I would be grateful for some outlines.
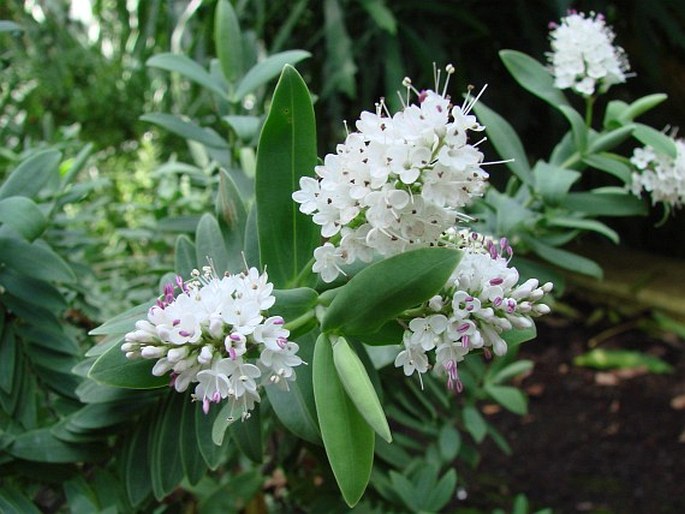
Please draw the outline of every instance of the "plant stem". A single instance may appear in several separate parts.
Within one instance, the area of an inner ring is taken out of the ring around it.
[[[315,309],[311,309],[299,317],[284,324],[283,327],[291,332],[303,326],[315,317],[316,313],[315,314]]]
[[[579,152],[575,152],[560,165],[561,168],[569,168],[574,164],[581,161],[582,156]]]
[[[586,98],[585,124],[587,128],[591,128],[592,121],[593,115],[593,108],[595,100],[595,96],[590,96]]]

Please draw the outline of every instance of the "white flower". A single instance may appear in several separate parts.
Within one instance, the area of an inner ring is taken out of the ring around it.
[[[550,308],[542,302],[553,287],[550,282],[540,286],[537,279],[529,279],[518,286],[519,272],[508,264],[513,251],[505,238],[497,242],[474,233],[465,234],[452,230],[446,235],[452,243],[460,247],[464,253],[460,262],[439,294],[428,300],[420,310],[425,314],[414,317],[407,322],[403,338],[403,348],[395,360],[395,366],[402,367],[407,377],[415,372],[424,373],[429,369],[430,365],[426,352],[435,349],[435,372],[447,374],[448,388],[459,391],[462,387],[457,371],[457,365],[471,350],[483,348],[487,353],[491,349],[497,356],[507,352],[507,345],[501,334],[513,328],[527,328],[533,325],[532,317],[548,313]]]
[[[667,155],[657,154],[655,150],[649,146],[635,149],[631,162],[639,170],[631,175],[632,181],[631,190],[636,196],[640,196],[643,191],[649,193],[652,203],[662,202],[668,207],[680,208],[685,202],[685,139],[675,139],[676,155],[675,159]]]
[[[314,251],[315,263],[313,269],[326,283],[335,280],[340,273],[342,264],[351,264],[358,260],[369,262],[375,253],[384,256],[395,255],[413,247],[438,245],[443,235],[461,215],[459,211],[483,194],[488,176],[482,169],[483,155],[474,143],[469,141],[469,132],[484,130],[471,112],[477,98],[467,97],[463,104],[455,106],[446,94],[447,80],[441,92],[431,91],[417,91],[406,78],[407,99],[403,109],[391,115],[382,101],[377,104],[375,113],[363,112],[355,124],[357,131],[349,134],[344,143],[337,146],[335,153],[326,155],[323,164],[315,168],[316,178],[306,177],[300,180],[300,190],[291,195],[303,212],[312,215],[313,222],[321,227],[321,236],[330,240]],[[418,103],[410,104],[411,93],[416,95]],[[447,69],[448,78],[454,70],[450,65]]]
[[[203,272],[193,271],[193,280],[187,283],[178,278],[175,285],[182,290],[175,296],[174,284],[165,285],[163,297],[149,310],[147,319],[136,322],[135,329],[127,334],[121,348],[129,359],[142,357],[156,360],[151,373],[158,377],[171,372],[171,385],[179,392],[185,391],[191,384],[196,383],[193,397],[202,402],[203,410],[207,412],[211,404],[225,400],[230,403],[232,411],[244,419],[260,397],[258,391],[258,380],[263,374],[257,363],[278,379],[295,380],[294,368],[303,362],[297,355],[298,345],[288,341],[289,331],[284,328],[284,319],[279,316],[265,316],[265,311],[274,305],[273,287],[266,273],[259,273],[256,268],[251,268],[240,274],[218,277],[209,266]]]
[[[550,33],[552,51],[548,56],[555,79],[555,86],[560,89],[570,88],[585,96],[592,96],[596,91],[605,92],[611,85],[625,82],[629,69],[629,65],[623,49],[613,44],[615,36],[611,28],[607,26],[602,15],[578,13],[572,12],[561,20],[560,24],[555,26]]]

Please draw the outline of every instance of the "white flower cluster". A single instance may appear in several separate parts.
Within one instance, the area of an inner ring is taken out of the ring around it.
[[[332,282],[342,271],[342,266],[356,261],[371,262],[375,251],[382,256],[394,255],[413,247],[435,245],[447,228],[463,217],[459,210],[484,193],[488,175],[482,168],[484,155],[469,141],[468,132],[484,130],[470,112],[478,97],[468,97],[461,106],[454,106],[446,94],[447,80],[441,93],[430,90],[418,92],[406,78],[407,98],[404,108],[391,116],[382,100],[378,105],[375,113],[363,112],[356,124],[357,131],[350,133],[334,154],[327,154],[322,165],[315,167],[316,177],[301,177],[299,190],[291,196],[300,206],[300,211],[313,216],[313,221],[321,227],[321,235],[329,240],[314,251],[313,271],[320,274],[323,281]],[[419,104],[410,104],[410,91],[417,95]],[[447,66],[447,76],[454,72],[454,67]],[[436,78],[436,90],[439,85],[439,73]]]
[[[542,302],[553,286],[550,282],[540,286],[537,279],[529,279],[518,286],[519,272],[508,264],[513,252],[505,238],[496,243],[474,232],[468,233],[452,233],[453,239],[461,239],[463,257],[442,291],[423,306],[421,315],[412,319],[407,323],[403,338],[403,348],[395,360],[395,366],[402,367],[406,377],[418,372],[420,376],[431,368],[427,352],[435,349],[435,372],[447,374],[448,388],[460,391],[462,387],[457,371],[457,365],[472,349],[483,349],[487,353],[492,349],[497,356],[507,352],[507,344],[501,336],[503,332],[516,328],[528,328],[534,325],[532,318],[550,312],[549,306]]]
[[[635,149],[630,162],[640,171],[632,174],[632,192],[639,197],[643,191],[647,191],[651,196],[652,203],[660,202],[676,208],[682,206],[685,201],[685,140],[681,139],[674,140],[677,154],[675,159],[667,155],[659,154],[650,146]]]
[[[127,333],[122,348],[128,359],[140,358],[157,359],[151,373],[159,377],[171,371],[173,387],[180,392],[185,391],[191,383],[197,383],[193,397],[202,403],[206,414],[211,404],[227,399],[232,403],[231,418],[247,417],[255,402],[259,402],[258,380],[281,384],[287,387],[287,381],[295,379],[294,368],[304,362],[296,354],[300,346],[288,340],[289,331],[284,328],[284,320],[279,316],[266,317],[266,311],[274,305],[273,286],[268,280],[266,272],[260,274],[255,267],[244,273],[218,277],[208,265],[202,272],[193,270],[193,280],[186,283],[178,276],[179,295],[174,296],[175,286],[169,283],[165,288],[164,295],[149,311],[146,320],[139,320],[134,331]]]
[[[605,92],[611,85],[625,82],[629,65],[623,49],[613,44],[615,35],[612,29],[606,25],[604,18],[601,14],[592,13],[588,16],[583,13],[571,12],[568,16],[564,17],[559,25],[552,25],[553,29],[550,33],[552,51],[548,56],[553,69],[556,87],[560,89],[572,88],[576,92],[589,97],[599,88],[600,92]]]

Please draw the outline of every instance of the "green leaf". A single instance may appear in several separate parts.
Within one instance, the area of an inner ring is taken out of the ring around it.
[[[457,474],[454,468],[450,468],[442,477],[435,486],[429,490],[424,503],[426,512],[438,512],[445,507],[454,496],[454,492],[457,482]]]
[[[342,92],[350,98],[354,98],[356,94],[356,85],[355,76],[357,69],[353,52],[353,43],[346,26],[347,19],[345,15],[345,11],[339,0],[323,0],[323,30],[327,58],[324,63],[324,87],[321,93],[322,98],[328,96],[333,92]]]
[[[89,332],[89,335],[97,335],[124,334],[134,329],[137,321],[142,319],[146,319],[149,310],[155,303],[154,299],[134,307],[118,315],[99,326]]]
[[[577,366],[581,366],[590,367],[598,369],[627,369],[644,368],[651,373],[662,374],[673,373],[673,367],[669,364],[657,357],[642,352],[629,350],[611,350],[600,348],[596,348],[584,354],[575,357],[573,363]]]
[[[621,161],[621,157],[617,155],[609,153],[601,153],[584,157],[583,160],[587,165],[593,168],[604,171],[620,179],[624,184],[628,184],[631,180],[632,168],[627,164]]]
[[[231,128],[242,141],[251,141],[258,133],[263,121],[261,117],[246,115],[229,115],[221,117]]]
[[[389,473],[390,478],[394,491],[401,499],[404,504],[408,508],[410,512],[420,512],[423,504],[423,499],[410,480],[405,476],[392,470]]]
[[[221,275],[226,271],[234,273],[245,267],[241,263],[236,269],[234,260],[229,256],[225,246],[223,237],[217,220],[212,214],[208,213],[203,215],[198,224],[195,236],[196,252],[196,261],[199,267],[207,265],[209,259],[217,273]]]
[[[361,5],[367,12],[374,21],[378,27],[390,34],[394,36],[397,32],[397,22],[391,10],[387,6],[384,0],[361,0]]]
[[[488,381],[493,384],[501,384],[517,376],[527,372],[533,369],[534,365],[533,361],[529,360],[518,360],[506,366],[494,374]]]
[[[264,459],[264,454],[262,438],[262,424],[259,405],[255,405],[248,418],[242,421],[239,420],[229,426],[229,430],[231,438],[242,453],[251,460],[256,463],[262,463]]]
[[[501,59],[506,67],[513,77],[523,88],[537,96],[555,108],[569,104],[562,92],[554,86],[554,79],[548,69],[537,61],[524,53],[512,50],[502,50],[499,53]]]
[[[106,455],[105,447],[96,444],[82,443],[77,445],[67,443],[56,438],[51,432],[49,428],[43,428],[25,432],[15,438],[13,443],[5,450],[11,455],[17,458],[31,461],[49,463],[71,463],[96,461]]]
[[[53,313],[62,313],[67,306],[67,302],[62,294],[58,289],[47,282],[33,278],[15,271],[10,268],[5,268],[0,271],[0,283],[4,288],[6,293],[16,297],[30,304],[41,307]]]
[[[602,133],[597,137],[591,140],[588,149],[588,153],[597,153],[612,149],[620,144],[628,138],[636,130],[634,124],[630,124],[615,129],[605,133]]]
[[[180,452],[184,473],[191,485],[197,484],[205,475],[207,468],[197,444],[197,437],[195,411],[199,406],[199,402],[192,402],[189,397],[191,395],[186,395],[186,399],[183,403],[183,408],[181,420],[181,431],[178,451]]]
[[[149,58],[146,63],[147,66],[161,69],[173,72],[177,72],[185,77],[217,94],[222,98],[229,99],[223,85],[200,65],[185,55],[168,53],[162,53]]]
[[[265,388],[270,403],[278,418],[288,430],[302,439],[315,444],[321,444],[321,438],[318,426],[312,381],[312,362],[315,339],[313,331],[295,341],[301,346],[298,354],[308,365],[299,366],[297,370],[297,380],[288,383],[288,390],[285,390],[277,384],[268,384]],[[275,305],[279,306],[279,299]]]
[[[232,99],[233,102],[239,102],[248,94],[277,76],[283,71],[289,67],[285,65],[293,65],[311,56],[309,52],[301,50],[291,50],[272,55],[257,64],[248,71],[238,85]]]
[[[181,431],[180,421],[182,416],[183,403],[190,400],[184,395],[171,392],[168,396],[162,411],[158,416],[151,435],[151,443],[150,470],[153,492],[157,500],[161,500],[173,491],[184,477],[183,467],[179,450]]]
[[[362,361],[342,336],[333,341],[333,360],[339,378],[345,390],[359,412],[376,433],[389,443],[393,441],[386,417],[376,392]]]
[[[536,190],[548,204],[555,205],[566,195],[572,186],[581,176],[580,172],[555,166],[539,161],[536,165],[533,171],[535,180],[535,186]]]
[[[17,343],[12,326],[8,326],[0,332],[0,387],[6,394],[11,394],[14,381],[14,374],[17,367]],[[4,317],[4,313],[0,309],[0,316]]]
[[[21,26],[14,22],[6,20],[0,20],[0,32],[19,32],[24,30]]]
[[[150,359],[142,359],[131,360],[127,359],[119,344],[115,344],[106,352],[98,357],[88,373],[88,377],[100,383],[110,386],[133,389],[153,389],[168,386],[170,377],[166,376],[159,377],[152,375],[152,371],[155,361]]]
[[[440,430],[438,438],[438,447],[442,461],[446,463],[451,463],[457,456],[461,447],[461,435],[459,431],[450,424],[445,424]]]
[[[352,278],[337,294],[324,314],[322,325],[322,331],[352,335],[373,333],[377,331],[388,321],[409,308],[414,307],[427,300],[437,293],[445,284],[461,258],[461,252],[446,248],[421,248],[397,255],[370,265]]]
[[[229,149],[228,143],[218,134],[210,128],[204,128],[191,121],[182,118],[176,115],[165,113],[150,113],[140,116],[140,120],[149,122],[159,126],[183,138],[201,143],[211,148],[215,148],[225,150]]]
[[[36,204],[28,198],[21,196],[13,196],[0,200],[0,223],[4,223],[11,227],[28,241],[32,241],[41,235],[47,226],[48,221]]]
[[[210,409],[207,415],[204,413],[199,403],[195,403],[195,407],[196,443],[201,455],[210,470],[215,470],[225,461],[231,450],[232,446],[230,438],[225,437],[221,447],[215,445],[212,439],[212,435],[213,427],[221,410],[218,408]]]
[[[481,123],[485,126],[488,139],[494,147],[498,154],[503,159],[513,159],[513,161],[505,164],[524,184],[532,184],[532,174],[526,153],[522,143],[512,126],[502,117],[479,101],[475,104],[473,109]]]
[[[646,146],[651,146],[657,153],[669,156],[674,159],[677,157],[677,152],[675,144],[672,138],[669,137],[665,134],[656,130],[649,126],[637,123],[633,135],[633,136]]]
[[[618,192],[603,192],[595,190],[587,192],[570,193],[564,197],[560,203],[561,206],[572,211],[578,211],[586,214],[590,216],[625,216],[646,215],[647,209],[643,201],[626,191]]]
[[[467,430],[472,436],[477,443],[481,443],[487,434],[487,424],[486,422],[478,410],[472,406],[468,405],[463,408],[462,415],[464,424]]]
[[[219,187],[215,207],[216,216],[222,232],[228,259],[229,270],[238,271],[244,267],[242,254],[244,247],[245,228],[247,221],[247,212],[243,200],[235,183],[229,174],[225,170],[221,170],[219,176]]]
[[[595,220],[559,216],[555,216],[547,219],[547,225],[554,227],[559,227],[593,231],[603,235],[618,245],[619,242],[619,235],[612,229],[603,223]]]
[[[501,336],[507,343],[511,347],[531,340],[537,337],[537,330],[534,324],[531,327],[519,329],[511,329],[506,331],[501,334]]]
[[[228,0],[218,0],[215,12],[214,38],[217,54],[223,74],[229,82],[234,83],[243,73],[243,58],[242,35],[237,16],[231,4]]]
[[[619,117],[619,121],[624,123],[632,121],[637,117],[646,112],[652,109],[666,100],[669,97],[661,92],[656,94],[650,94],[638,99],[633,102],[623,111]]]
[[[0,512],[8,514],[41,514],[41,512],[30,499],[25,496],[21,491],[12,486],[8,482],[0,488]],[[10,22],[0,21],[0,32],[9,29],[4,29],[4,24],[12,23]]]
[[[20,274],[24,274],[32,278],[53,282],[72,283],[76,281],[75,274],[66,262],[48,246],[37,241],[30,243],[20,239],[8,237],[0,237],[0,247],[2,251],[0,255],[0,264],[4,264]]]
[[[189,279],[193,269],[197,269],[202,262],[198,263],[197,258],[196,247],[187,235],[183,234],[177,238],[175,248],[175,265],[174,267],[177,274],[185,279]]]
[[[404,328],[395,320],[391,320],[386,323],[378,330],[372,333],[360,335],[359,337],[363,342],[365,344],[372,346],[397,345],[401,343],[404,332]]]
[[[578,152],[583,153],[587,145],[588,129],[582,116],[573,108],[567,105],[559,105],[557,107],[570,123],[573,136],[574,143]]]
[[[375,438],[373,431],[359,413],[347,395],[336,371],[333,359],[333,350],[327,335],[321,334],[316,342],[313,363],[313,383],[317,414],[325,449],[337,483],[347,504],[351,507],[357,504],[366,489],[372,469]]]
[[[527,400],[524,394],[517,388],[509,386],[503,386],[491,384],[486,384],[484,387],[485,392],[497,402],[508,410],[516,414],[523,415],[527,413]]]
[[[307,216],[299,211],[298,206],[292,199],[291,194],[299,188],[299,177],[312,174],[317,161],[315,123],[311,99],[305,83],[294,68],[286,66],[277,85],[270,110],[262,131],[258,148],[256,186],[257,219],[261,265],[268,267],[270,279],[276,287],[285,287],[297,277],[311,259],[313,251],[319,241],[319,230]]]
[[[61,152],[54,150],[43,150],[34,153],[29,157],[21,162],[13,171],[5,181],[0,188],[0,199],[7,198],[13,196],[21,196],[31,198],[35,198],[37,195],[50,179],[59,175],[58,167],[62,157]]]
[[[568,270],[601,279],[603,275],[601,267],[595,262],[589,259],[565,250],[548,245],[527,236],[522,236],[526,244],[539,256],[546,261]]]

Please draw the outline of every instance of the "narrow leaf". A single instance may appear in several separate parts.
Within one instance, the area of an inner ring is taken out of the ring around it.
[[[36,279],[54,282],[72,283],[76,281],[75,274],[66,262],[48,246],[37,241],[30,243],[23,240],[11,237],[0,237],[0,246],[3,250],[0,256],[0,262],[21,274],[25,274]]]
[[[241,101],[246,95],[269,81],[279,75],[286,65],[293,65],[311,56],[309,52],[301,50],[291,50],[272,55],[257,64],[249,70],[240,82],[233,96],[233,101],[237,103]]]
[[[162,499],[172,492],[184,477],[182,462],[179,450],[181,426],[179,422],[182,415],[183,403],[189,399],[185,396],[172,391],[168,396],[162,411],[158,417],[151,435],[151,444],[150,469],[153,492],[158,501]]]
[[[228,0],[219,0],[216,7],[215,14],[214,37],[217,55],[221,66],[222,71],[227,81],[235,83],[239,77],[243,75],[243,58],[242,35],[237,16],[233,7]]]
[[[474,406],[464,406],[462,414],[464,424],[467,430],[472,436],[477,443],[482,442],[487,433],[487,423],[478,410]]]
[[[198,224],[195,237],[196,249],[196,261],[200,267],[205,265],[209,262],[213,263],[214,268],[220,275],[227,271],[233,273],[238,271],[244,266],[240,265],[237,269],[229,263],[235,260],[229,257],[219,225],[216,219],[212,214],[205,213]]]
[[[237,271],[244,267],[242,256],[247,218],[247,213],[243,199],[238,188],[228,172],[221,170],[220,175],[219,189],[216,201],[215,210],[225,245],[228,261],[228,270]]]
[[[603,272],[600,266],[595,262],[589,259],[562,249],[547,245],[530,237],[524,236],[523,238],[536,254],[546,261],[568,270],[587,275],[600,279],[602,278]]]
[[[201,143],[209,147],[226,150],[229,149],[228,144],[221,136],[211,129],[201,127],[193,122],[172,114],[164,113],[150,113],[140,116],[140,120],[149,122],[159,126],[183,138]]]
[[[484,388],[485,392],[493,398],[498,403],[508,410],[519,415],[523,415],[527,413],[527,400],[524,394],[517,388],[509,386],[503,386],[491,384],[486,384]]]
[[[127,359],[119,344],[115,344],[105,353],[98,357],[88,373],[88,377],[102,384],[118,387],[133,389],[154,389],[169,385],[169,376],[158,377],[151,374],[155,361],[150,359],[143,359],[131,360]]]
[[[29,157],[21,162],[11,173],[0,188],[0,199],[7,198],[13,196],[21,196],[31,198],[35,198],[40,191],[52,177],[58,176],[58,169],[62,156],[61,152],[54,150],[43,150],[34,153]]]
[[[251,460],[256,463],[262,463],[264,459],[264,452],[262,438],[262,424],[259,405],[256,405],[247,419],[231,424],[228,429],[231,435],[231,438],[242,453]]]
[[[41,235],[47,226],[48,221],[36,204],[31,199],[21,196],[12,196],[0,200],[0,224],[4,223],[11,227],[28,241],[32,241]]]
[[[632,134],[635,129],[635,125],[633,124],[623,126],[602,134],[591,141],[589,145],[588,152],[593,153],[597,153],[613,149],[627,139]]]
[[[633,136],[646,146],[651,146],[656,152],[670,157],[675,159],[677,155],[677,151],[673,139],[649,126],[641,124],[636,124],[636,127],[633,133]]]
[[[270,278],[276,287],[284,287],[294,280],[309,261],[319,240],[318,229],[307,216],[300,212],[291,195],[299,186],[300,177],[312,174],[317,161],[316,152],[316,139],[314,113],[309,93],[303,80],[294,68],[286,66],[277,85],[270,111],[263,127],[258,148],[256,186],[257,219],[261,265],[268,267]]]
[[[201,266],[203,261],[198,262],[196,252],[196,248],[192,241],[184,234],[177,237],[175,248],[175,270],[177,274],[185,279],[189,279],[191,275],[192,270]]]
[[[147,66],[161,69],[173,72],[177,72],[192,81],[227,99],[227,95],[221,83],[208,72],[200,65],[185,55],[168,53],[162,53],[149,58],[146,63]]]
[[[313,385],[318,418],[325,450],[338,485],[347,504],[351,507],[357,504],[366,489],[372,469],[375,438],[373,431],[359,413],[347,395],[335,369],[332,346],[327,336],[322,333],[317,340],[314,351],[313,370]]]
[[[570,228],[596,232],[603,235],[618,245],[620,239],[618,233],[603,223],[596,220],[568,217],[555,216],[551,218],[547,219],[547,224],[554,227]]]
[[[548,204],[556,205],[566,195],[572,186],[581,176],[580,172],[551,165],[541,161],[536,164],[534,169],[535,185],[536,190]]]
[[[647,208],[642,200],[625,191],[619,193],[590,191],[586,192],[570,193],[559,202],[561,206],[572,211],[579,211],[590,216],[624,216],[645,215],[647,212]]]
[[[554,86],[554,81],[553,77],[548,69],[540,63],[531,57],[521,52],[510,50],[503,50],[498,53],[505,66],[514,78],[523,88],[537,96],[555,108],[562,105],[568,105],[568,102],[560,90]]]

